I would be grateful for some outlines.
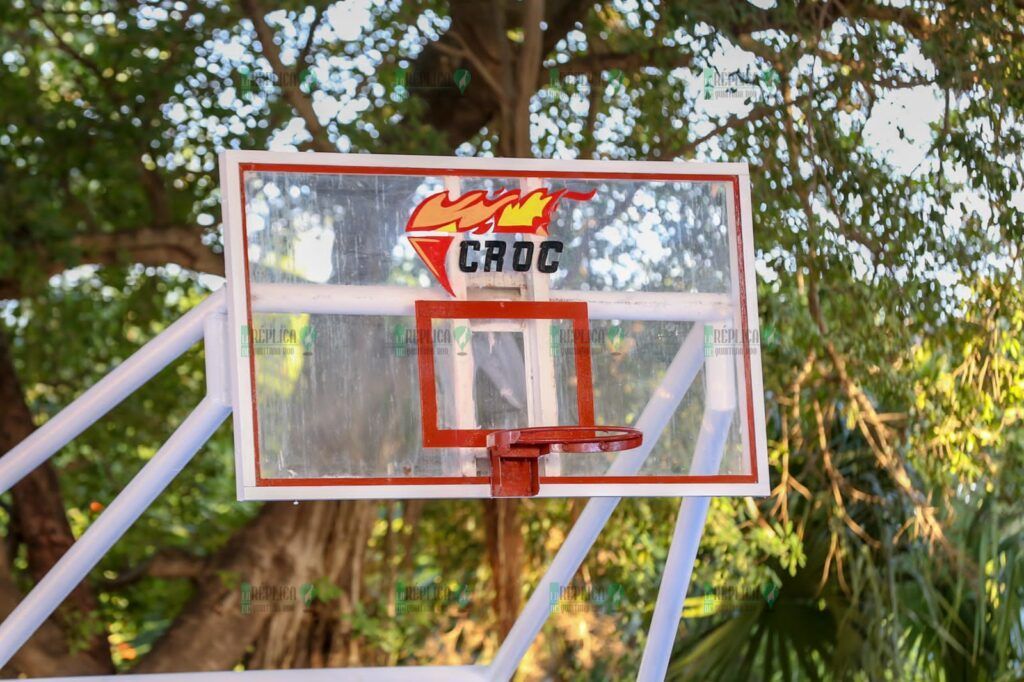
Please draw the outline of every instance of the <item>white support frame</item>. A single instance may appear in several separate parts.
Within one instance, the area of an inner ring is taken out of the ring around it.
[[[206,349],[207,395],[163,446],[0,626],[0,668],[10,659],[181,470],[231,412],[228,367],[224,354],[233,352],[226,322],[223,292],[216,292],[120,365],[0,459],[0,492],[6,491],[202,338]],[[509,680],[550,613],[550,586],[568,584],[620,500],[617,496],[590,499],[490,665],[400,668],[190,673],[139,676],[141,681],[194,680],[198,682],[279,677],[287,673],[303,680]],[[732,412],[729,393],[714,389],[729,385],[730,362],[705,361],[701,327],[694,327],[684,342],[637,423],[646,435],[644,446],[619,455],[609,472],[625,476],[639,469],[701,367],[706,365],[708,400],[694,465],[706,471],[716,471]],[[639,679],[654,680],[664,676],[703,524],[709,498],[685,498],[681,507]],[[118,676],[59,679],[118,680]],[[257,301],[266,301],[258,291]]]
[[[4,666],[178,473],[232,411],[232,399],[238,377],[229,375],[229,355],[241,346],[239,329],[226,323],[227,293],[218,291],[181,318],[0,459],[0,492],[6,491],[201,339],[205,339],[207,394],[193,412],[73,546],[0,625],[0,667]],[[365,680],[510,680],[549,615],[551,586],[569,583],[621,498],[612,496],[590,499],[489,665],[158,674],[138,676],[144,682],[186,680],[217,682],[240,679]],[[701,368],[705,368],[705,410],[691,469],[698,474],[717,471],[738,400],[733,373],[741,369],[727,356],[705,359],[701,324],[694,325],[635,425],[646,434],[643,446],[619,455],[609,468],[609,475],[636,475]],[[638,677],[644,681],[664,679],[706,516],[710,497],[691,497],[682,499]],[[261,285],[252,289],[254,311],[315,313],[345,310],[348,314],[405,315],[412,310],[414,298],[433,298],[440,292],[388,288],[309,285]],[[602,292],[551,291],[551,299],[586,301],[592,319],[682,320],[733,325],[738,302],[722,296],[690,294],[618,294]],[[757,467],[764,473],[756,486],[718,487],[716,494],[768,494],[766,444],[759,441]],[[753,250],[749,237],[740,247],[751,267],[745,274],[750,294],[745,302],[749,325],[757,326],[753,287]],[[745,408],[762,411],[760,358],[752,356],[754,403]],[[749,188],[741,184],[743,235],[750,237]],[[504,160],[527,170],[537,167],[527,162]],[[58,679],[119,680],[120,676]],[[666,494],[653,485],[639,494]],[[455,166],[489,160],[451,160]],[[556,484],[549,486],[552,495],[565,494]],[[237,187],[237,176],[225,178],[229,186]],[[379,485],[371,497],[387,497]],[[707,166],[707,172],[722,172],[722,166]],[[404,486],[403,497],[415,497],[415,493]],[[228,273],[240,265],[229,258]],[[606,171],[608,162],[598,162],[597,169]],[[757,437],[763,441],[763,420]],[[456,496],[467,497],[465,487]]]

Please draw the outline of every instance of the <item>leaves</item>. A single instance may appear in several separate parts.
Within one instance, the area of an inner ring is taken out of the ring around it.
[[[554,3],[565,15],[547,17],[549,43],[529,109],[536,156],[743,161],[751,165],[770,446],[775,492],[764,501],[723,499],[713,503],[670,676],[681,679],[885,679],[1014,679],[1024,676],[1020,505],[1024,458],[1022,243],[1021,9],[1016,5],[781,3],[765,11],[750,3],[621,3]],[[0,132],[0,292],[13,299],[3,310],[27,399],[41,424],[208,294],[207,281],[181,269],[218,260],[216,152],[225,148],[307,148],[311,140],[247,20],[229,3],[12,3],[0,9],[2,128]],[[475,24],[463,15],[474,3],[373,2],[365,26],[345,26],[301,2],[278,3],[268,17],[284,67],[295,70],[330,143],[342,151],[489,154],[500,148],[494,93],[475,61],[457,55]],[[481,525],[472,504],[455,501],[397,507],[371,536],[360,602],[346,605],[364,651],[382,651],[394,663],[487,658],[495,648]],[[142,657],[195,592],[190,580],[146,578],[116,588],[103,582],[167,548],[209,557],[257,510],[234,502],[233,454],[225,426],[105,559],[91,578],[102,587],[99,612],[121,669]],[[629,677],[638,665],[677,506],[673,500],[624,501],[577,576],[590,589],[616,587],[619,608],[552,620],[523,675],[575,680]],[[205,392],[202,358],[197,348],[56,455],[72,529],[79,535],[149,458]],[[577,503],[547,499],[525,503],[526,589],[534,587],[578,509]],[[750,101],[732,109],[706,98],[704,73],[731,76],[721,54],[740,57]],[[453,590],[459,599],[397,616],[393,602],[396,581]],[[354,591],[305,577],[316,613],[339,614]],[[442,71],[456,80],[440,95],[415,86]],[[704,613],[704,597],[753,594],[756,599],[719,599]],[[235,591],[245,576],[210,577]],[[512,11],[505,32],[524,36]],[[24,557],[14,553],[14,567],[24,583]],[[900,110],[905,92],[919,97]]]

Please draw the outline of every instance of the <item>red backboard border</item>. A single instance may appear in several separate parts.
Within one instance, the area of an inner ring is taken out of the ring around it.
[[[541,483],[580,484],[648,483],[659,484],[758,484],[758,449],[755,423],[747,305],[746,269],[739,176],[731,174],[682,172],[620,172],[462,169],[458,168],[387,167],[290,163],[240,162],[237,166],[239,178],[242,259],[245,272],[245,300],[247,324],[251,331],[253,324],[246,217],[245,176],[246,172],[299,172],[333,174],[365,174],[515,178],[533,177],[574,179],[584,181],[590,179],[644,179],[666,181],[725,182],[731,185],[734,200],[740,319],[742,334],[746,426],[749,436],[749,474],[597,476],[571,476],[541,477]],[[488,483],[489,477],[432,476],[428,477],[385,476],[381,477],[263,478],[260,465],[258,404],[255,384],[256,368],[255,352],[249,356],[253,440],[255,464],[255,487],[399,485],[458,485]]]

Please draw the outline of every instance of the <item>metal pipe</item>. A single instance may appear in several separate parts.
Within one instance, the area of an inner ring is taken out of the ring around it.
[[[550,585],[566,585],[575,573],[621,498],[593,498],[588,502],[510,631],[488,668],[488,680],[507,680],[511,678],[523,657],[550,614]],[[636,427],[644,431],[644,444],[635,450],[624,453],[615,461],[609,471],[621,475],[630,475],[638,471],[670,421],[687,389],[694,380],[704,361],[702,326],[696,326],[690,332],[671,363],[662,381],[636,423]]]
[[[711,497],[691,497],[682,499],[645,647],[637,680],[651,682],[664,679],[671,655],[695,560],[699,548]],[[704,454],[704,471],[713,472],[718,469],[733,413],[710,410],[705,413],[696,451]]]
[[[710,501],[708,497],[682,498],[659,590],[637,679],[646,682],[661,680],[665,677],[705,523]],[[737,391],[735,379],[735,357],[727,354],[709,356],[705,363],[705,407],[690,472],[696,475],[711,475],[719,471],[733,416],[737,403]]]
[[[224,291],[219,289],[124,361],[106,376],[91,387],[0,459],[0,493],[4,492],[41,464],[202,338],[205,316],[224,307]]]
[[[644,410],[636,423],[636,427],[644,431],[644,441],[642,447],[622,452],[609,467],[607,476],[629,476],[638,474],[644,462],[658,442],[662,432],[666,427],[705,361],[704,354],[704,334],[702,325],[695,325],[688,334],[669,367],[662,381],[652,394]]]
[[[306,682],[335,682],[349,680],[356,682],[383,682],[407,680],[419,682],[471,682],[484,680],[484,668],[480,666],[425,666],[423,667],[338,668],[275,670],[219,671],[210,672],[150,674],[132,675],[132,681],[145,682],[239,682],[243,680],[272,681],[286,679],[294,679]],[[36,682],[124,682],[124,675],[105,675],[101,676],[49,678],[41,678]]]
[[[230,407],[205,397],[159,450],[98,518],[8,616],[0,626],[0,668],[10,659],[81,581],[208,439],[231,411]]]
[[[440,289],[384,285],[371,286],[306,283],[300,284],[265,284],[252,284],[251,291],[253,311],[267,313],[293,313],[399,316],[414,316],[414,303],[418,300],[444,300],[451,298]],[[550,290],[550,301],[580,301],[588,303],[590,319],[602,320],[691,321],[701,322],[728,319],[733,311],[727,294],[676,292],[620,292],[565,290]]]
[[[232,406],[229,355],[231,351],[231,344],[227,326],[227,315],[225,310],[219,310],[208,315],[204,321],[205,376],[207,387],[207,397],[227,406]]]

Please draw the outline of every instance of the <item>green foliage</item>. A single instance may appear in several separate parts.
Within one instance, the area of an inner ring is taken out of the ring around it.
[[[14,337],[18,371],[26,396],[42,424],[209,293],[177,268],[147,272],[139,268],[104,270],[80,270],[53,283],[38,296],[22,300],[8,309],[10,324],[20,332]],[[161,551],[178,550],[200,559],[216,550],[257,510],[234,502],[234,467],[230,431],[224,426],[104,558],[93,574],[99,593],[100,611],[81,616],[73,627],[78,647],[98,625],[109,624],[112,636],[143,654],[192,594],[189,582],[146,578],[122,588],[117,580]],[[79,536],[150,458],[206,392],[201,347],[196,346],[56,455],[55,460],[73,533]]]
[[[971,3],[780,3],[766,11],[749,3],[623,2],[594,3],[545,58],[540,91],[531,99],[534,151],[538,156],[748,161],[752,169],[761,321],[775,332],[763,349],[774,494],[768,499],[714,501],[672,667],[671,679],[1019,679],[1024,677],[1024,571],[1021,494],[1024,481],[1024,313],[1022,259],[1022,12],[1015,2]],[[112,248],[111,239],[180,227],[218,250],[216,152],[223,148],[306,147],[310,140],[278,87],[240,93],[240,73],[271,72],[248,20],[230,3],[18,2],[0,7],[0,204],[0,289],[9,297],[3,318],[28,403],[41,424],[208,294],[206,285],[177,266],[142,268],[146,248]],[[438,660],[449,649],[469,660],[486,659],[493,650],[491,591],[478,503],[383,506],[369,548],[364,601],[347,606],[353,632],[395,664]],[[256,511],[236,502],[230,438],[225,425],[89,578],[99,593],[100,610],[71,624],[75,647],[106,623],[117,665],[125,669],[146,652],[195,592],[189,580],[121,579],[163,550],[208,558]],[[452,26],[448,2],[374,2],[369,24],[351,41],[315,33],[303,88],[328,106],[319,121],[341,151],[449,153],[452,148],[421,94],[396,90],[393,75]],[[664,499],[622,502],[579,574],[586,585],[622,585],[621,608],[571,621],[594,633],[587,640],[553,617],[531,659],[535,675],[558,679],[628,678],[639,662],[677,504]],[[196,404],[204,392],[203,358],[196,348],[56,455],[67,512],[75,534],[81,534]],[[521,512],[528,557],[523,593],[534,586],[579,507],[566,501],[529,501]],[[704,98],[703,73],[738,51],[757,96],[738,109],[723,109]],[[290,65],[303,48],[315,11],[290,0],[268,16]],[[470,592],[469,598],[396,613],[396,582]],[[349,589],[323,580],[313,582],[314,608],[340,614]],[[940,103],[941,114],[914,132],[920,111],[892,108],[907,91]],[[493,120],[457,149],[462,154],[493,154],[499,128]],[[462,100],[487,85],[474,64]],[[12,560],[21,586],[29,585],[23,547]],[[234,591],[244,577],[224,573],[216,578]],[[180,243],[166,259],[195,262]],[[552,85],[549,70],[579,72]]]

